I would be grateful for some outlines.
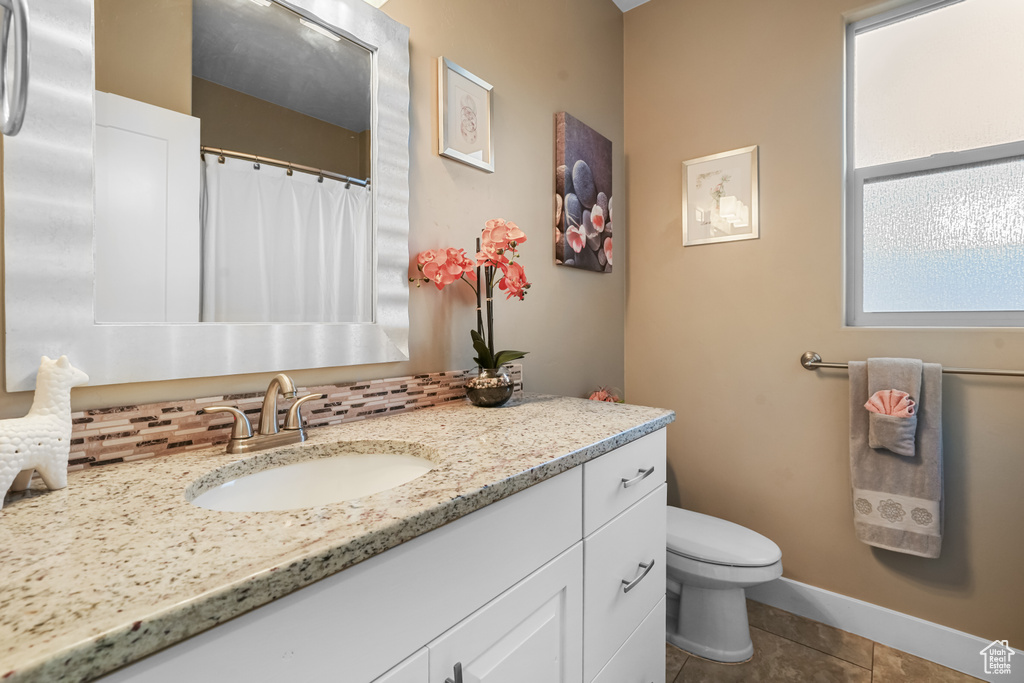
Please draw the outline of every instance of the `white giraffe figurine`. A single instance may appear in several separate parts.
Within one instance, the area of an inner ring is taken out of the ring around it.
[[[0,420],[0,493],[26,490],[33,471],[37,471],[49,490],[63,489],[67,484],[67,467],[72,429],[70,396],[71,388],[89,382],[86,373],[73,367],[65,355],[54,361],[43,355],[37,376],[33,405],[25,417]],[[0,497],[0,509],[4,503]]]

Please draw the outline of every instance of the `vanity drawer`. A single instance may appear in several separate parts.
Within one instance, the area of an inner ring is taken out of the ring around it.
[[[584,536],[591,534],[614,517],[655,489],[666,481],[666,429],[661,429],[584,464],[584,514]]]
[[[664,596],[591,683],[665,683],[665,636],[666,624],[665,620],[666,600]]]
[[[584,638],[584,680],[590,682],[649,613],[665,595],[666,513],[665,514],[667,485],[663,484],[584,541],[584,612],[586,619]],[[634,582],[628,591],[624,580]],[[646,570],[641,565],[651,565]]]

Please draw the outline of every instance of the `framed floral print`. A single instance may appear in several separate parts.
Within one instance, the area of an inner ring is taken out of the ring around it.
[[[494,172],[494,149],[492,132],[493,116],[493,86],[442,56],[438,58],[438,90],[439,118],[438,151],[440,155],[481,169],[488,172]]]
[[[752,146],[690,160],[683,163],[683,196],[682,211],[683,247],[688,246],[759,238],[758,179],[758,146]]]

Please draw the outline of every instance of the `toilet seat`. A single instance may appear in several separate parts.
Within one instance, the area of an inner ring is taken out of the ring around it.
[[[740,567],[767,567],[781,561],[781,550],[774,542],[760,534],[737,524],[699,513],[674,507],[667,507],[667,550],[672,554],[695,561],[718,565]]]

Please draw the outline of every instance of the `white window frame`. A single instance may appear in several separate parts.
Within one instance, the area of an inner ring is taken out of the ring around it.
[[[956,3],[963,0],[919,0],[898,8],[846,25],[846,119],[844,128],[846,136],[846,252],[844,280],[845,284],[846,325],[853,327],[1024,327],[1024,311],[949,311],[867,312],[863,311],[863,188],[866,181],[940,169],[951,169],[981,162],[1001,160],[1024,155],[1024,141],[1015,142],[961,151],[938,154],[927,157],[855,169],[854,138],[854,91],[855,37],[859,34]]]

